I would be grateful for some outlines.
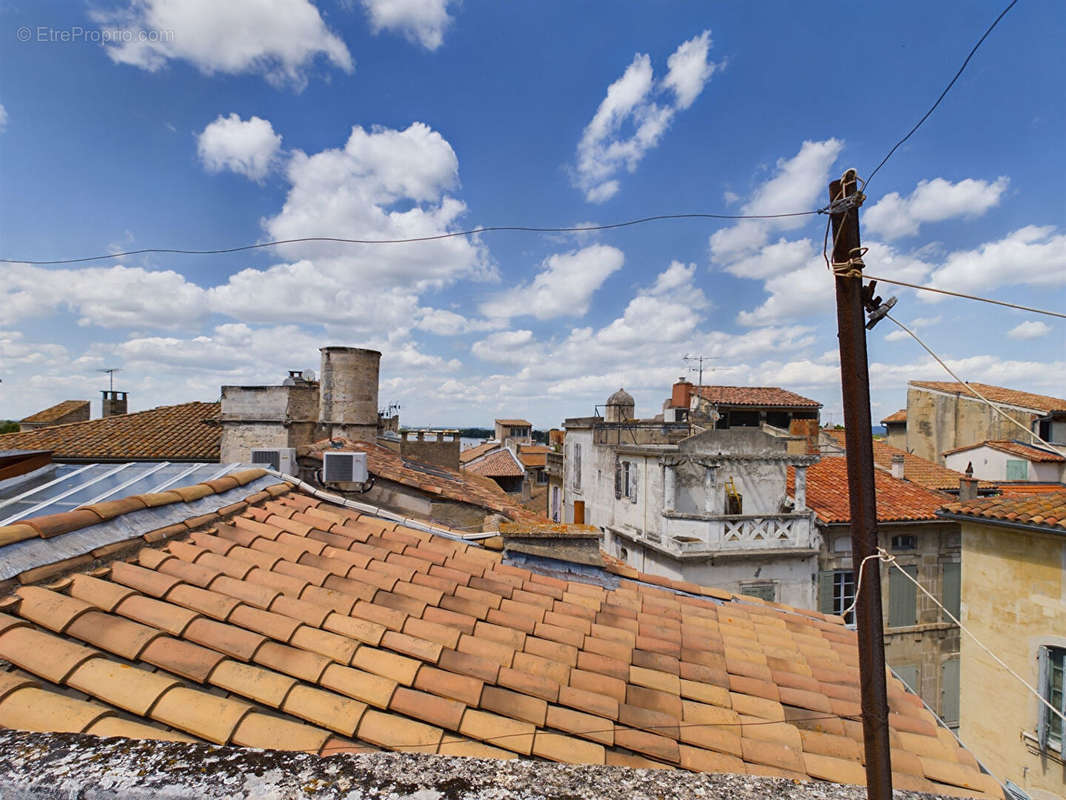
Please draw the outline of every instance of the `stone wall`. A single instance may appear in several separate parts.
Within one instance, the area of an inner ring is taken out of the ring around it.
[[[982,642],[1034,687],[1039,682],[1038,655],[1040,646],[1066,647],[1066,539],[1064,535],[965,522],[962,531],[962,623]],[[962,692],[960,737],[1000,780],[1009,779],[1021,787],[1035,800],[1051,800],[1066,796],[1066,769],[1060,751],[1041,757],[1034,746],[1040,702],[984,653],[968,636],[961,644]]]
[[[457,470],[460,464],[460,437],[457,431],[402,431],[399,452],[403,458]]]
[[[942,453],[948,450],[991,440],[1015,439],[1024,436],[1024,432],[978,399],[909,386],[907,399],[906,449],[921,457],[939,464],[943,464]],[[998,406],[1009,416],[1028,428],[1038,415],[1008,407]]]
[[[220,463],[250,463],[252,448],[274,448],[297,447],[312,443],[317,435],[318,385],[313,383],[284,386],[223,386],[221,390],[221,418],[222,432],[220,450]]]

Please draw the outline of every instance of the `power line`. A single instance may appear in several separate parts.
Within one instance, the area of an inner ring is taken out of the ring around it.
[[[499,226],[487,226],[471,229],[427,236],[395,239],[361,239],[323,236],[301,237],[257,243],[226,248],[207,249],[151,248],[117,252],[97,256],[47,260],[32,260],[9,258],[0,258],[0,263],[20,263],[34,265],[49,265],[79,263],[145,254],[215,255],[232,253],[289,244],[319,242],[345,244],[378,245],[426,242],[493,232],[576,233],[616,229],[659,221],[695,219],[740,220],[750,219],[761,220],[819,215],[824,209],[806,211],[757,215],[732,215],[712,213],[696,213],[656,215],[607,224],[569,227]]]
[[[1001,20],[1016,4],[1018,0],[1012,0],[986,30],[970,51],[954,76],[941,93],[937,99],[929,109],[904,137],[897,142],[889,151],[874,170],[870,174],[863,186],[864,191],[870,182],[876,174],[892,156],[898,148],[908,140],[929,117],[939,105],[959,78],[978,49]]]
[[[915,289],[933,292],[950,296],[984,302],[1044,315],[1066,319],[1066,313],[1041,309],[1007,302],[979,296],[946,290],[926,285],[916,284],[875,276],[868,274],[863,275],[867,279]]]
[[[989,400],[969,383],[963,380],[911,329],[886,312],[885,316],[913,338],[957,382],[965,387],[969,392],[988,406],[993,411],[1024,431],[1030,437],[1043,445],[1052,452],[1066,455],[1065,452],[1044,440],[1019,421],[1015,419]]]

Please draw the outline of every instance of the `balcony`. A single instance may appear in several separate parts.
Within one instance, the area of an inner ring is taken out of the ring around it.
[[[815,547],[812,537],[813,524],[810,512],[783,514],[741,515],[720,516],[672,513],[661,517],[664,527],[659,546],[672,553],[685,556],[738,555],[762,552],[783,554],[794,550],[797,554],[813,552]]]
[[[564,457],[562,453],[558,452],[550,452],[546,454],[545,472],[551,477],[557,478],[561,482],[564,477]]]

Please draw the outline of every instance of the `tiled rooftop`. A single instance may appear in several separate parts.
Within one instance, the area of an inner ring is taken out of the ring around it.
[[[1051,452],[1043,448],[1036,447],[1014,441],[1004,440],[990,440],[946,451],[942,455],[956,454],[981,447],[988,447],[995,450],[1020,457],[1033,462],[1066,462],[1066,458],[1059,454]]]
[[[48,427],[31,431],[0,435],[0,449],[40,449],[52,451],[54,459],[118,460],[219,461],[220,427],[204,422],[220,413],[220,403],[192,402],[127,414]]]
[[[814,409],[820,408],[822,404],[816,401],[777,387],[723,386],[703,386],[698,389],[701,396],[711,403],[732,406],[773,407]]]
[[[546,457],[548,453],[553,452],[552,448],[542,445],[530,445],[518,447],[518,456],[523,465],[527,467],[544,467],[546,464]]]
[[[523,426],[530,427],[532,426],[529,421],[522,419],[494,419],[495,423],[507,426]]]
[[[1017,496],[1002,496],[948,504],[943,509],[943,514],[955,517],[969,517],[978,520],[993,520],[1045,528],[1058,533],[1066,532],[1066,490],[1056,492]]]
[[[69,414],[89,406],[89,401],[85,400],[66,400],[26,417],[20,421],[24,423],[44,423],[53,422]]]
[[[132,559],[42,585],[23,585],[0,603],[0,656],[11,668],[0,672],[0,727],[181,740],[329,754],[373,749],[756,774],[860,784],[864,781],[856,638],[840,619],[648,575],[620,565],[578,581],[514,566],[476,544],[370,517],[278,484],[206,519],[187,521],[175,538],[140,550]],[[897,679],[889,678],[889,700],[895,786],[946,795],[1003,797],[995,782]]]
[[[948,499],[945,495],[924,488],[914,483],[896,479],[883,471],[875,471],[875,483],[878,522],[935,520],[937,511]],[[850,511],[846,459],[842,457],[828,456],[808,468],[806,503],[814,511],[823,523],[849,523]],[[794,489],[794,468],[788,467],[788,490],[791,494]]]
[[[882,424],[891,423],[905,423],[907,418],[907,413],[906,409],[901,409],[881,420]]]
[[[900,455],[904,457],[904,479],[930,490],[957,491],[965,475],[888,444],[884,440],[873,439],[873,453],[875,464],[879,469],[886,472],[891,470],[893,456]],[[830,455],[839,455],[844,453],[845,435],[844,430],[823,429],[822,433],[836,440],[836,446],[831,447],[823,446],[822,453]],[[979,488],[993,488],[996,484],[981,480]]]
[[[533,514],[516,502],[490,478],[470,472],[465,468],[457,470],[435,465],[429,466],[406,461],[397,453],[381,446],[365,442],[342,441],[343,450],[357,450],[367,453],[369,470],[374,476],[406,485],[449,500],[477,504],[489,510],[503,514],[513,520],[528,519],[532,521],[544,521],[544,516]],[[327,440],[298,450],[300,455],[320,458],[323,451],[332,447]]]
[[[487,477],[522,477],[526,473],[523,465],[509,449],[502,447],[496,451],[484,455],[475,460],[467,462],[463,467],[464,471]]]
[[[1025,392],[997,386],[973,382],[967,383],[927,381],[910,381],[909,386],[959,394],[981,401],[967,388],[971,386],[991,401],[1044,412],[1057,411],[1066,411],[1066,399]]]
[[[460,451],[460,463],[464,464],[499,447],[500,443],[493,441],[488,441]]]

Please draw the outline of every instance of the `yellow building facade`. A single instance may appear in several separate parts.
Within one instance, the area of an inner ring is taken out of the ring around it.
[[[1066,492],[1037,498],[991,498],[948,506],[941,515],[962,522],[961,612],[963,625],[1061,712],[1066,706],[1063,697],[1063,665],[1066,660],[1066,521]],[[1049,800],[1066,797],[1065,726],[1040,700],[992,659],[969,636],[962,635],[960,657],[960,739],[1000,781],[1010,781],[1035,800]]]

